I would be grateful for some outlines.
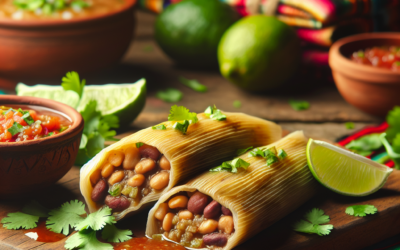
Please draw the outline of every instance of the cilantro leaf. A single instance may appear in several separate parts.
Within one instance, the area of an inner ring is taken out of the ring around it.
[[[155,130],[166,130],[166,126],[163,124],[159,124],[161,125],[152,126],[152,129]]]
[[[25,122],[29,125],[30,125],[35,122],[33,118],[31,116],[29,112],[30,111],[24,111],[21,109],[20,109],[17,111],[21,113],[22,114],[23,114],[21,118],[24,119]]]
[[[204,112],[205,114],[211,118],[211,119],[220,121],[225,120],[226,120],[226,115],[225,115],[220,111],[222,110],[217,109],[215,105],[213,106],[209,106]]]
[[[238,156],[243,154],[252,149],[253,149],[253,146],[250,146],[250,147],[243,149],[239,149],[236,151],[236,155],[238,155]]]
[[[81,81],[78,73],[74,71],[70,71],[72,72],[67,72],[66,77],[65,75],[62,79],[61,87],[62,86],[64,90],[71,90],[76,92],[79,96],[80,97],[82,97],[84,87],[86,83],[86,80],[84,79]]]
[[[279,149],[278,152],[278,157],[281,159],[283,159],[287,157],[287,155],[286,151],[282,150],[284,149]]]
[[[27,214],[42,217],[48,217],[49,215],[50,210],[46,208],[41,205],[36,201],[33,200],[23,207],[22,212]]]
[[[141,142],[137,142],[139,143],[136,143],[136,147],[139,148],[145,144]]]
[[[328,223],[330,220],[328,215],[325,215],[323,210],[316,208],[314,208],[304,216],[306,220],[301,220],[296,223],[293,225],[293,229],[298,232],[313,234],[317,234],[321,236],[330,234],[331,230],[333,229],[333,225],[329,224],[325,225],[321,225],[321,224]]]
[[[69,250],[77,249],[78,248],[82,250],[113,250],[113,246],[110,244],[101,242],[97,239],[96,232],[92,230],[88,230],[88,232],[78,232],[69,237],[66,241],[64,247]]]
[[[184,120],[183,123],[177,122],[173,125],[173,127],[174,129],[179,131],[183,133],[184,134],[186,134],[188,128],[190,124],[188,120]]]
[[[162,91],[158,91],[156,94],[156,97],[166,102],[176,102],[180,101],[183,97],[183,93],[179,90],[174,88],[168,88]]]
[[[19,212],[14,212],[16,213],[8,213],[6,217],[1,220],[1,222],[6,229],[21,229],[19,228],[26,229],[31,229],[37,227],[37,223],[39,220],[39,216],[32,215]]]
[[[249,152],[248,157],[255,157],[259,156],[261,157],[265,157],[264,150],[263,152],[260,148],[257,148],[253,149],[253,150]]]
[[[15,121],[11,127],[6,130],[11,133],[12,137],[13,136],[23,131],[23,126],[20,124],[16,122]]]
[[[250,165],[251,164],[247,162],[240,158],[237,158],[231,161],[224,162],[219,166],[213,168],[208,171],[213,172],[215,172],[226,171],[234,173],[237,173],[238,169],[239,168],[243,168],[245,171]]]
[[[400,169],[400,153],[399,153],[393,150],[396,148],[398,150],[400,150],[400,135],[398,134],[393,141],[394,145],[394,147],[392,147],[386,138],[386,133],[382,133],[380,136],[380,139],[386,150],[390,158],[394,161],[396,165],[395,166],[396,169]]]
[[[108,241],[109,242],[115,242],[115,243],[119,242],[123,242],[133,238],[129,236],[134,234],[129,230],[123,230],[119,229],[113,225],[107,224],[102,231],[102,237],[103,239]]]
[[[355,127],[353,122],[346,122],[345,125],[346,128],[349,129],[354,129],[354,127]]]
[[[366,216],[368,214],[373,214],[377,213],[377,209],[375,206],[371,205],[355,205],[347,207],[345,212],[350,215],[362,217]]]
[[[206,86],[200,83],[196,80],[190,80],[183,77],[179,77],[179,81],[184,85],[198,92],[207,92],[208,90]]]
[[[268,155],[266,159],[266,164],[269,166],[279,161],[277,156],[275,155]]]
[[[310,107],[310,106],[309,102],[305,101],[295,100],[289,100],[289,103],[292,108],[297,111],[306,110]]]
[[[239,100],[235,100],[233,103],[233,107],[237,108],[241,108],[242,104]]]
[[[183,106],[179,106],[175,105],[171,107],[169,116],[168,117],[168,121],[182,121],[187,120],[192,124],[194,124],[198,122],[197,114],[193,112],[190,112],[189,109],[188,109]]]
[[[50,215],[46,223],[47,228],[54,232],[58,233],[62,233],[66,235],[70,233],[69,229],[85,219],[79,215],[86,214],[85,209],[85,205],[80,201],[76,200],[72,200],[69,204],[69,202],[64,203],[61,207],[50,211],[49,213]]]
[[[84,220],[74,226],[78,230],[86,229],[90,228],[96,231],[100,230],[107,224],[112,224],[116,223],[114,216],[111,215],[113,210],[108,207],[103,207],[103,208],[95,212],[88,215]]]
[[[387,130],[386,129],[387,138],[390,142],[394,139],[397,134],[400,133],[400,107],[398,106],[396,106],[392,109],[394,110],[389,111],[388,116],[387,114],[386,120],[389,126]]]
[[[379,149],[382,145],[382,144],[379,138],[380,134],[371,134],[363,136],[360,138],[352,141],[346,145],[346,148],[357,151],[371,151]]]

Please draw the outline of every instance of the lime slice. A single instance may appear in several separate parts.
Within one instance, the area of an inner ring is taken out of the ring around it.
[[[32,96],[45,98],[59,101],[75,108],[79,111],[82,111],[90,100],[97,100],[97,109],[102,112],[102,115],[115,115],[119,117],[121,126],[126,126],[135,119],[144,107],[146,99],[146,79],[141,79],[135,83],[129,84],[117,84],[95,85],[86,85],[80,102],[78,94],[72,91],[66,91],[60,86],[38,85],[32,86],[28,86],[22,83],[19,83],[16,88],[17,95],[22,96]]]
[[[307,159],[310,170],[316,179],[323,185],[333,191],[344,195],[353,196],[365,196],[375,192],[382,187],[393,170],[369,159],[328,143],[321,141],[310,139],[307,146]]]

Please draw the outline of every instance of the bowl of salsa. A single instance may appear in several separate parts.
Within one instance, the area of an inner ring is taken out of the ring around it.
[[[56,0],[52,1],[24,0],[0,0],[0,77],[4,82],[11,83],[27,80],[39,80],[56,78],[68,71],[74,70],[80,73],[92,72],[109,67],[119,61],[129,47],[133,35],[134,23],[134,6],[137,0]]]
[[[365,112],[373,115],[382,117],[386,116],[387,112],[400,103],[399,92],[400,94],[400,33],[366,33],[347,37],[339,40],[332,45],[329,54],[329,62],[335,83],[340,93],[347,102]]]
[[[40,98],[3,95],[0,100],[0,197],[7,198],[31,193],[49,186],[63,177],[72,167],[78,152],[81,137],[83,129],[83,119],[77,111],[67,105],[51,100]]]

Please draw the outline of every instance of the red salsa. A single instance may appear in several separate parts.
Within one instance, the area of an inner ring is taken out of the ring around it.
[[[8,107],[4,106],[0,106],[0,142],[15,142],[39,139],[55,135],[64,131],[70,128],[71,122],[68,118],[48,109],[39,107],[32,108],[32,106]]]
[[[145,237],[141,237],[143,238],[133,238],[125,242],[112,244],[114,245],[114,250],[145,250],[149,249],[154,250],[183,250],[187,249],[180,245],[170,242],[162,240],[157,240],[149,239]]]
[[[375,47],[369,48],[362,50],[357,51],[352,54],[351,59],[355,62],[361,64],[370,65],[376,67],[389,69],[393,71],[400,71],[400,46],[383,46],[381,47]]]
[[[31,238],[35,239],[36,241],[43,242],[57,242],[67,237],[65,235],[61,233],[57,233],[53,232],[46,228],[46,221],[41,221],[36,228],[27,230],[24,231],[25,234]]]

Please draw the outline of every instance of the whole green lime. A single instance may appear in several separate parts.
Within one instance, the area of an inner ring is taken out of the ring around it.
[[[180,3],[169,5],[158,17],[155,24],[155,38],[162,50],[170,57],[179,63],[185,64],[209,66],[210,65],[218,65],[217,54],[217,50],[220,39],[224,33],[239,17],[237,13],[228,5],[217,0],[185,0]]]
[[[294,29],[273,17],[258,15],[244,18],[233,25],[225,32],[220,42],[218,50],[218,57],[220,69],[223,76],[238,86],[249,91],[265,91],[279,87],[295,73],[298,67],[300,60],[300,43]]]

